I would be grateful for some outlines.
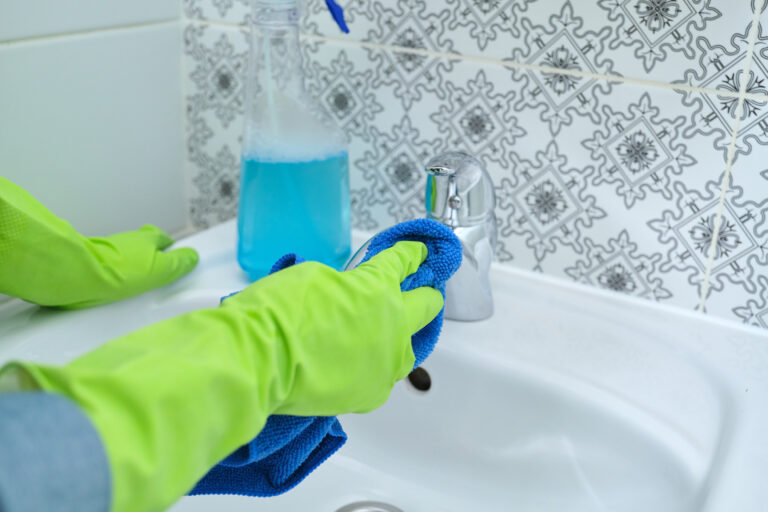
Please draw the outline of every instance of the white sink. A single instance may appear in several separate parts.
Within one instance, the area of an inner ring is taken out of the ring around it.
[[[672,310],[647,302],[499,266],[492,271],[497,314],[487,321],[472,323],[446,322],[437,350],[424,365],[433,380],[431,390],[422,393],[401,381],[385,406],[370,414],[342,416],[341,421],[350,439],[342,449],[291,492],[277,498],[261,499],[232,496],[187,497],[171,509],[175,512],[229,511],[234,512],[333,512],[350,503],[369,500],[391,504],[406,512],[529,511],[747,512],[768,510],[768,486],[763,473],[768,467],[768,333],[685,311]],[[231,222],[185,240],[201,252],[200,266],[192,275],[168,287],[131,300],[86,311],[54,312],[15,302],[0,307],[0,362],[15,357],[62,363],[114,337],[163,318],[217,304],[220,297],[248,284],[234,259],[235,229]]]

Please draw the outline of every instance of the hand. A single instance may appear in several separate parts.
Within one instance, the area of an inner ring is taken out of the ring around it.
[[[191,271],[197,265],[198,255],[192,248],[186,248],[162,252],[174,242],[165,232],[155,226],[147,225],[138,230],[102,237],[87,238],[79,234],[70,224],[54,215],[25,191],[7,180],[0,178],[0,288],[0,292],[41,305],[68,308],[82,308],[124,299],[166,285]]]
[[[427,255],[427,247],[419,242],[399,242],[351,271],[339,272],[319,263],[307,262],[283,270],[262,279],[240,293],[225,300],[221,308],[236,309],[246,316],[262,323],[266,333],[261,337],[286,345],[291,356],[289,380],[285,384],[290,389],[275,411],[279,414],[306,415],[334,415],[349,412],[368,412],[385,402],[395,382],[407,376],[415,364],[410,337],[430,322],[443,307],[443,296],[433,288],[425,287],[402,293],[399,287],[405,278],[416,271]]]
[[[81,406],[99,431],[111,463],[113,488],[113,512],[139,512],[163,510],[188,491],[214,465],[258,434],[270,414],[329,415],[370,410],[384,403],[396,381],[409,373],[415,360],[409,339],[438,314],[444,303],[440,292],[428,287],[401,293],[400,284],[427,256],[427,248],[419,242],[400,242],[353,270],[341,273],[317,263],[302,263],[263,278],[214,309],[196,311],[164,321],[119,338],[61,368],[30,363],[12,363],[0,371],[0,382],[16,382],[16,386],[64,394]]]

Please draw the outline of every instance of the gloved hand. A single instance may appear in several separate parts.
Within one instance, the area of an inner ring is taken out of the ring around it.
[[[67,222],[55,216],[28,193],[8,180],[0,177],[0,288],[0,293],[17,297],[40,305],[70,308],[82,308],[124,299],[166,285],[191,271],[197,265],[198,255],[192,248],[185,248],[162,252],[174,242],[165,232],[155,226],[147,225],[136,231],[120,233],[111,236],[87,238],[81,235]]]
[[[105,445],[113,474],[113,512],[150,512],[163,510],[186,493],[211,467],[258,434],[270,414],[325,415],[370,411],[385,402],[395,382],[409,374],[414,362],[410,341],[412,335],[432,320],[444,305],[440,292],[428,287],[401,293],[400,284],[427,256],[426,246],[418,242],[400,242],[351,271],[341,273],[318,263],[306,262],[265,277],[213,309],[197,311],[163,321],[113,341],[63,367],[41,366],[29,363],[13,363],[0,372],[0,382],[15,382],[22,387],[62,393],[81,405],[98,430]]]

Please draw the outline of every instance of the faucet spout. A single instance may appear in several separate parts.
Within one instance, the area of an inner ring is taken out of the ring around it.
[[[489,273],[494,250],[488,237],[477,237],[460,231],[469,230],[477,230],[477,228],[460,228],[455,231],[461,242],[463,255],[462,265],[446,284],[445,318],[462,321],[476,321],[490,317],[494,312]]]
[[[428,174],[426,200],[427,217],[443,223],[452,229],[461,242],[463,251],[463,264],[446,285],[445,317],[452,320],[475,321],[490,317],[493,313],[493,302],[489,277],[490,268],[497,241],[496,219],[494,214],[495,196],[491,179],[482,163],[470,155],[459,152],[447,152],[432,158],[427,164],[425,169]]]

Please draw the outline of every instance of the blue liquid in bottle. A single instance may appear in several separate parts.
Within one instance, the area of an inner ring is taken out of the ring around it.
[[[241,186],[238,219],[238,262],[252,280],[265,276],[277,259],[287,253],[295,253],[308,260],[320,261],[339,270],[350,256],[350,229],[348,155],[344,152],[322,159],[299,162],[277,161],[264,161],[243,156],[241,170]]]

